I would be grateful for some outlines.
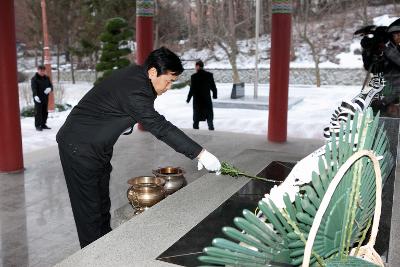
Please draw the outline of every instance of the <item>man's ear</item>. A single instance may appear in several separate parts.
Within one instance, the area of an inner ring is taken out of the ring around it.
[[[157,77],[157,71],[155,67],[153,67],[149,69],[148,72],[149,79],[153,79]]]

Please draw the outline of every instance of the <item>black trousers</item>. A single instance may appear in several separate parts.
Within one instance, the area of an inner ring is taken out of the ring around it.
[[[47,120],[48,116],[48,97],[46,96],[40,99],[42,103],[36,103],[38,102],[34,101],[35,107],[35,127],[40,127],[46,125]]]
[[[213,120],[210,118],[205,119],[207,120],[207,122],[209,130],[214,130]],[[199,129],[199,121],[194,121],[193,124],[193,128],[195,129]]]
[[[59,144],[59,153],[66,182],[81,248],[85,247],[89,244],[112,230],[110,226],[110,208],[111,204],[109,196],[109,185],[110,175],[112,168],[110,162],[112,155],[112,151],[104,151],[104,148],[95,146],[90,144]]]

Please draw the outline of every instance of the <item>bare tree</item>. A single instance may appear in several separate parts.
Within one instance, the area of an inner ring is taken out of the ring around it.
[[[154,30],[154,47],[157,48],[159,47],[159,7],[158,0],[155,0],[154,3],[154,13],[155,11],[154,22],[155,25]]]
[[[361,20],[363,24],[364,25],[368,25],[371,23],[371,19],[368,14],[368,0],[359,0],[361,1],[356,1],[354,4],[359,6],[355,6],[355,10],[358,10],[355,12],[355,16],[356,18]]]
[[[191,47],[192,47],[193,42],[192,41],[192,13],[191,0],[187,0],[185,1],[186,7],[187,20],[188,32],[188,46]]]
[[[311,51],[313,60],[314,60],[315,67],[316,87],[320,87],[321,83],[319,66],[320,62],[320,52],[321,48],[316,41],[311,39],[310,34],[310,28],[313,28],[310,21],[311,5],[310,1],[304,1],[304,4],[300,7],[301,11],[297,13],[297,16],[295,16],[295,22],[296,20],[295,26],[297,32],[301,40],[305,41],[308,45]]]
[[[261,1],[260,16],[262,22],[260,26],[260,34],[270,33],[271,31],[271,23],[272,5],[271,0],[267,0],[269,1]]]
[[[215,31],[217,22],[216,18],[218,7],[218,1],[216,0],[210,0],[207,2],[209,2],[207,6],[207,16],[206,20],[208,21],[207,28],[207,32],[206,37],[207,35],[206,41],[208,48],[212,49],[213,51],[215,43],[213,36],[215,35]]]
[[[207,31],[206,28],[206,24],[207,4],[207,0],[196,0],[196,4],[197,24],[197,49],[201,49],[205,46],[205,42],[204,37]]]
[[[20,2],[21,6],[25,6],[30,12],[24,12],[27,16],[27,21],[30,22],[25,25],[21,25],[21,29],[25,36],[30,36],[26,39],[27,41],[27,47],[34,50],[35,66],[36,68],[39,64],[39,58],[44,53],[41,53],[42,49],[43,49],[42,44],[43,37],[42,30],[41,11],[40,0],[25,0],[25,2]]]
[[[57,83],[60,79],[60,57],[61,51],[65,50],[64,43],[65,37],[68,33],[68,28],[64,26],[68,23],[67,19],[66,12],[69,12],[69,1],[62,0],[58,1],[53,0],[48,2],[47,7],[47,13],[50,14],[48,26],[49,26],[49,33],[51,40],[52,48],[56,47],[56,54],[57,76]]]
[[[244,24],[253,17],[247,17],[240,21],[235,21],[235,18],[239,18],[234,14],[237,10],[235,5],[236,1],[230,0],[222,0],[220,4],[219,11],[215,13],[217,18],[217,28],[215,32],[214,39],[216,40],[216,44],[223,49],[227,56],[232,68],[232,77],[234,83],[239,83],[240,79],[237,66],[237,56],[239,51],[237,43],[237,29]],[[227,8],[227,14],[225,13]]]
[[[305,42],[310,49],[312,58],[314,62],[315,72],[316,86],[321,87],[320,66],[321,60],[327,58],[327,51],[332,41],[332,36],[333,34],[331,30],[323,21],[327,16],[333,14],[338,3],[326,1],[321,1],[305,0],[298,3],[297,9],[294,13],[294,28],[298,37],[299,37],[301,41]]]
[[[163,0],[157,0],[157,4],[155,20],[155,47],[165,45],[175,50],[179,47],[179,41],[183,39],[187,39],[187,26],[184,19],[182,19],[182,6],[177,4],[183,4],[179,2]],[[183,8],[185,8],[184,4]]]

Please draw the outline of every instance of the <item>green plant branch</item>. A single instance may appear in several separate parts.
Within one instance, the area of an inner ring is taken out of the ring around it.
[[[277,183],[282,183],[282,181],[255,176],[251,175],[241,171],[237,168],[230,164],[226,162],[222,162],[221,165],[221,174],[226,175],[230,175],[228,176],[235,177],[244,176],[250,178],[264,181],[268,182]]]

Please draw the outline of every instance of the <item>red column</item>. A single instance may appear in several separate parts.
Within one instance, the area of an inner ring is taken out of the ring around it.
[[[41,0],[42,17],[42,21],[44,46],[43,51],[44,49],[44,63],[46,70],[46,75],[48,76],[50,80],[52,80],[51,59],[50,49],[49,45],[48,34],[46,6],[46,4],[45,0]],[[48,106],[48,111],[50,112],[54,112],[55,108],[54,101],[54,95],[53,91],[49,93]]]
[[[23,170],[22,135],[21,137],[20,115],[17,76],[17,68],[15,26],[14,5],[14,0],[2,0],[0,3],[0,87],[0,123],[1,127],[0,134],[0,172],[14,172]]]
[[[152,29],[153,25],[153,18],[151,17],[137,17],[136,20],[136,39],[137,43],[136,52],[136,63],[140,65],[144,63],[147,57],[153,50],[153,33]]]
[[[288,100],[289,69],[290,53],[291,25],[291,1],[279,0],[273,0],[272,5],[272,22],[271,45],[270,76],[269,110],[268,129],[268,140],[274,142],[285,142],[287,138],[287,122]]]
[[[144,63],[147,57],[153,50],[153,27],[154,5],[154,0],[137,0],[136,3],[136,63],[140,65]],[[141,124],[138,124],[138,129],[144,130]]]

